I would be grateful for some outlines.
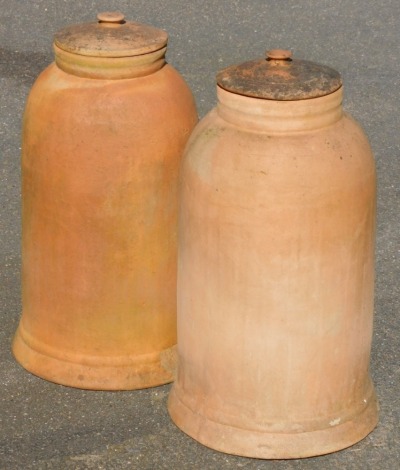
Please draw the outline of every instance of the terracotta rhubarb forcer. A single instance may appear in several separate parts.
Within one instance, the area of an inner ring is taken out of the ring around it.
[[[113,390],[143,388],[170,382],[173,378],[176,336],[176,265],[177,177],[183,148],[197,119],[193,97],[181,76],[165,60],[167,33],[152,27],[126,21],[121,13],[101,13],[97,22],[65,28],[56,34],[54,44],[55,62],[40,75],[30,94],[25,113],[22,158],[23,235],[22,254],[23,314],[13,345],[14,356],[29,371],[51,381],[80,388]]]
[[[374,270],[375,176],[373,157],[367,140],[357,123],[342,110],[342,86],[339,74],[328,67],[291,58],[289,51],[271,51],[266,58],[227,68],[217,75],[218,105],[198,124],[188,143],[183,163],[180,206],[178,273],[178,376],[169,398],[169,413],[178,427],[203,444],[224,452],[258,458],[297,458],[329,453],[349,446],[365,437],[377,424],[377,402],[368,370],[372,330]]]

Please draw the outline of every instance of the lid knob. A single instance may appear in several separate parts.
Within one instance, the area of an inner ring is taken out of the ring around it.
[[[269,50],[266,52],[266,56],[267,60],[291,60],[292,54],[292,52],[288,50],[276,49],[272,49],[274,50]]]
[[[109,23],[120,24],[124,22],[124,16],[121,12],[117,11],[113,12],[102,12],[97,15],[97,18],[100,23]]]

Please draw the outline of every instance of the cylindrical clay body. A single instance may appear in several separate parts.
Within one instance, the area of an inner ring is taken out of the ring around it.
[[[94,389],[128,389],[148,387],[171,381],[173,376],[176,336],[176,240],[178,171],[183,148],[197,119],[193,97],[180,75],[164,61],[166,33],[150,28],[161,36],[161,48],[133,57],[109,58],[78,55],[55,45],[56,61],[43,72],[32,89],[25,112],[22,158],[23,188],[23,231],[22,252],[23,314],[13,347],[17,360],[31,372],[49,380],[76,387]],[[130,23],[94,26],[102,35],[104,28],[141,27]]]
[[[258,458],[296,458],[327,453],[347,447],[366,436],[377,423],[377,403],[368,370],[372,331],[374,269],[375,173],[370,147],[360,127],[342,111],[342,89],[311,99],[284,101],[263,99],[236,94],[218,87],[218,106],[199,123],[187,145],[182,172],[179,233],[178,290],[178,376],[170,395],[169,408],[172,419],[185,432],[205,445],[224,452]]]

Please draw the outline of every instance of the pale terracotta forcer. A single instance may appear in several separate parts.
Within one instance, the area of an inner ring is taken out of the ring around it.
[[[280,101],[243,96],[217,87],[218,105],[196,127],[186,148],[181,177],[178,272],[178,376],[169,398],[169,412],[177,426],[202,444],[223,452],[251,457],[273,459],[309,457],[343,449],[365,437],[377,425],[378,407],[369,371],[373,310],[375,200],[375,167],[368,141],[355,121],[342,111],[342,87],[323,97],[293,101]]]
[[[146,27],[144,39],[136,47],[155,50],[137,55],[130,49],[126,57],[113,57],[126,53],[117,48],[136,46],[135,37],[127,45],[117,37],[118,41],[109,40],[100,56],[92,55],[90,34],[78,53],[62,49],[63,43],[55,45],[56,61],[41,74],[30,93],[25,112],[22,156],[23,202],[22,279],[23,313],[13,346],[15,357],[30,372],[54,382],[80,388],[113,390],[143,388],[171,382],[175,367],[176,319],[176,231],[178,170],[184,146],[197,119],[193,97],[185,82],[172,66],[165,63],[166,33]],[[142,26],[126,22],[120,17],[111,26],[117,36],[121,28],[139,30]],[[91,25],[97,35],[111,24]],[[156,39],[148,47],[146,41],[153,33]]]

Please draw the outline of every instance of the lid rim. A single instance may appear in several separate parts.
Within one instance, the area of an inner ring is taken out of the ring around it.
[[[125,58],[129,57],[147,55],[160,50],[164,49],[167,45],[167,43],[155,49],[152,49],[145,52],[135,54],[117,55],[99,55],[83,53],[80,52],[75,50],[69,49],[62,47],[62,44],[61,44],[54,40],[53,44],[64,51],[84,57],[99,57],[112,59],[115,58]]]
[[[220,88],[225,91],[231,93],[249,98],[257,99],[265,101],[273,101],[290,102],[303,101],[315,99],[330,95],[336,92],[342,88],[343,88],[343,84],[341,84],[335,89],[327,93],[306,98],[298,99],[300,98],[284,99],[268,98],[256,96],[248,95],[244,95],[243,93],[232,91],[224,87],[218,83],[217,82],[217,87]]]

